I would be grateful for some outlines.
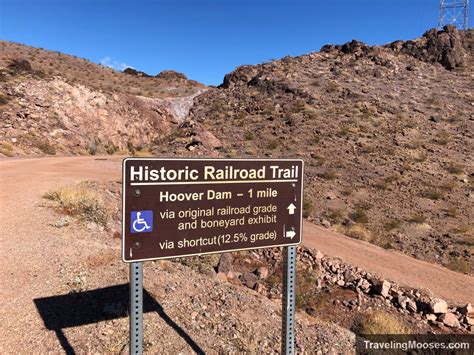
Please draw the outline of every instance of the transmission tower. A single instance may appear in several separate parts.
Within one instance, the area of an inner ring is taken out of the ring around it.
[[[440,30],[446,25],[453,25],[460,29],[467,30],[469,26],[468,22],[469,0],[440,0],[440,12],[438,24],[438,29]]]

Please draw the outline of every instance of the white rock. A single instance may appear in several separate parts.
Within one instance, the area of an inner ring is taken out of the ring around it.
[[[448,307],[447,302],[442,299],[438,298],[433,298],[435,299],[432,299],[429,306],[432,313],[440,314],[444,314],[448,312]]]

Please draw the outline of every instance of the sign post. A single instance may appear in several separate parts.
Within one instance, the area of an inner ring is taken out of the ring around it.
[[[122,257],[124,262],[130,263],[130,354],[142,354],[143,261],[273,247],[284,247],[284,259],[283,340],[282,348],[286,354],[294,354],[294,323],[296,248],[301,242],[302,227],[303,161],[294,159],[172,159],[150,158],[128,158],[123,161],[123,226]]]
[[[130,305],[129,309],[130,319],[130,355],[142,355],[143,333],[143,262],[135,262],[130,264]]]
[[[283,264],[283,280],[282,319],[282,354],[292,355],[295,354],[295,298],[296,294],[295,290],[296,278],[296,246],[284,247]]]

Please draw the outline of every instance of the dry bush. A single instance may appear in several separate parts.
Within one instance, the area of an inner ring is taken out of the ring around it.
[[[303,218],[308,218],[310,215],[313,209],[312,201],[306,196],[305,196],[303,200]]]
[[[337,172],[333,169],[328,169],[326,170],[320,174],[318,175],[321,177],[327,180],[334,180],[337,176]]]
[[[387,231],[390,231],[395,229],[399,229],[401,226],[401,222],[395,219],[390,219],[386,221],[384,225],[384,229]]]
[[[317,279],[317,272],[312,270],[302,269],[297,271],[298,275],[296,282],[296,297],[295,304],[297,309],[301,309],[307,311],[313,311],[325,306],[327,302],[327,297],[322,293],[317,291],[315,287]]]
[[[408,220],[410,223],[421,224],[426,222],[426,217],[422,215],[418,214],[417,214],[415,215],[414,215]]]
[[[441,190],[433,188],[431,188],[422,192],[421,196],[432,200],[440,200],[444,198],[444,194]]]
[[[1,144],[0,142],[0,154],[2,154],[8,157],[12,157],[14,155],[13,152],[13,147],[10,143],[6,142],[2,142]]]
[[[410,334],[410,328],[400,319],[396,316],[390,313],[380,310],[378,310],[371,313],[361,315],[357,322],[355,331],[359,334]]]
[[[361,224],[356,224],[350,227],[349,227],[345,233],[348,236],[352,238],[361,240],[369,242],[373,240],[373,236],[367,228]]]
[[[136,150],[133,152],[133,156],[138,157],[149,157],[153,156],[153,153],[146,149],[142,149],[140,150]]]
[[[452,163],[447,167],[447,171],[451,174],[459,174],[463,172],[465,167],[465,166],[461,164]]]
[[[0,95],[0,105],[4,105],[8,103],[9,100],[8,99],[5,95],[1,94]]]
[[[344,217],[341,211],[337,209],[329,209],[327,216],[327,217],[332,224],[339,224],[343,222]]]
[[[367,208],[361,207],[357,207],[353,212],[349,214],[349,218],[355,222],[361,224],[367,224],[368,222],[368,217],[366,211]]]
[[[447,264],[445,266],[449,269],[454,271],[463,273],[467,274],[471,272],[471,267],[469,263],[465,260],[460,258],[451,258]]]
[[[43,197],[52,201],[56,201],[61,209],[68,214],[76,216],[84,220],[94,222],[105,227],[110,217],[110,213],[98,194],[92,191],[86,190],[83,185],[79,184],[78,186],[68,187],[63,187],[47,192]]]
[[[268,142],[267,148],[271,150],[275,150],[278,146],[279,144],[279,140],[277,139],[275,139]]]

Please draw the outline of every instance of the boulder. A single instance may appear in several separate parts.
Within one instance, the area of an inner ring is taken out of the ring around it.
[[[219,261],[217,268],[218,273],[222,273],[226,275],[231,271],[232,271],[233,266],[232,268],[233,257],[231,253],[223,253],[220,258]]]
[[[456,316],[452,313],[444,313],[437,319],[447,326],[453,328],[458,328],[460,327],[460,323]]]
[[[227,277],[226,274],[225,274],[222,272],[218,272],[215,276],[216,279],[220,281],[227,281]]]
[[[261,266],[255,272],[256,276],[260,279],[264,279],[268,277],[269,273],[269,271],[267,267]]]
[[[122,71],[126,74],[135,76],[144,77],[150,77],[150,75],[149,75],[144,72],[135,70],[136,69],[131,68],[127,68]]]
[[[386,297],[390,294],[389,293],[391,286],[390,282],[389,282],[385,280],[378,280],[372,287],[373,292],[377,294],[384,296],[382,297]]]
[[[414,313],[415,312],[417,311],[417,307],[415,301],[406,296],[399,296],[397,299],[397,301],[400,307]]]
[[[467,315],[468,313],[472,313],[474,311],[472,305],[469,303],[463,307],[458,308],[459,313],[464,314],[462,315]]]
[[[426,318],[427,320],[432,322],[436,321],[437,317],[435,314],[429,313],[431,314],[426,314]]]
[[[244,272],[241,276],[241,282],[246,286],[253,289],[258,281],[258,277],[254,274],[249,272]]]
[[[165,70],[156,75],[156,78],[159,78],[167,80],[187,80],[187,78],[184,74],[177,72],[173,70]]]
[[[413,41],[413,40],[401,43],[398,41],[385,46],[395,51],[405,53],[410,55],[421,61],[433,63],[439,63],[447,69],[451,70],[466,64],[466,53],[460,33],[454,26],[447,25],[440,31],[433,29],[426,32],[421,39]]]
[[[439,314],[444,314],[448,312],[448,307],[447,302],[442,299],[437,298],[433,298],[435,299],[432,299],[429,305],[429,308],[432,313]]]
[[[205,147],[209,149],[217,149],[222,147],[223,145],[221,141],[217,138],[210,132],[206,130],[198,130],[195,137],[193,137],[193,141],[201,144]]]

